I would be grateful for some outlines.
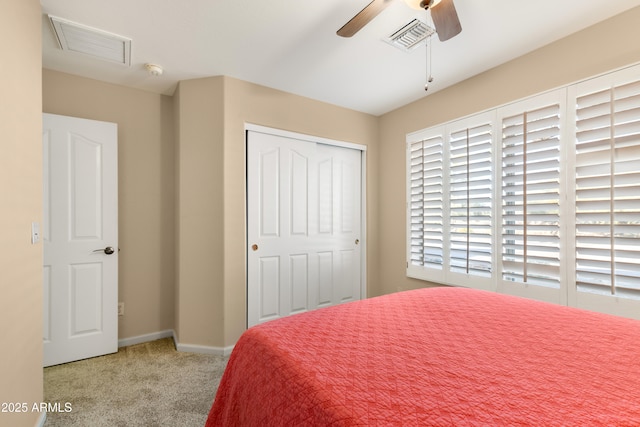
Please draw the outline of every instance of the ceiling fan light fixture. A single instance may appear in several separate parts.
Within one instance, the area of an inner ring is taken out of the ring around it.
[[[423,8],[421,5],[422,0],[404,0],[407,5],[412,8],[418,10],[422,10]]]
[[[460,33],[462,29],[455,8],[453,0],[403,0],[410,7],[416,9],[431,9],[430,14],[440,41],[445,41]],[[363,9],[352,18],[336,32],[338,36],[345,37],[351,37],[366,25],[376,16],[393,2],[390,0],[373,0]]]
[[[407,5],[412,8],[417,10],[421,10],[433,7],[437,5],[442,0],[404,0]]]

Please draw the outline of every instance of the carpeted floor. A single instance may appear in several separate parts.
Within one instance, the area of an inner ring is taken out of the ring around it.
[[[92,427],[107,426],[111,427],[152,426],[203,426],[228,358],[221,356],[176,352],[172,338],[168,338],[118,349],[118,353],[51,367],[44,368],[44,402],[59,403],[60,412],[48,412],[45,427]]]

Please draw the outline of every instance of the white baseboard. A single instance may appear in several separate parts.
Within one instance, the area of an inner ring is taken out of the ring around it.
[[[205,354],[209,354],[222,356],[226,356],[230,355],[232,350],[233,350],[233,346],[227,347],[217,347],[197,345],[185,344],[181,344],[176,341],[176,349],[181,352],[187,352]]]
[[[138,336],[122,339],[118,341],[118,348],[132,345],[139,344],[169,337],[173,338],[174,344],[177,350],[181,352],[187,352],[205,354],[210,354],[224,356],[230,355],[234,347],[235,346],[224,347],[202,346],[203,345],[183,344],[179,343],[177,336],[174,330],[167,330]]]
[[[39,417],[35,425],[35,427],[44,427],[44,425],[46,421],[46,412],[42,412]]]
[[[118,347],[124,347],[132,345],[139,344],[156,340],[170,337],[174,337],[174,333],[172,329],[163,331],[147,334],[137,336],[118,340]]]

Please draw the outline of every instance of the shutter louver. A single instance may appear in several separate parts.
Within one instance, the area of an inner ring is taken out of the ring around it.
[[[443,185],[442,181],[443,165],[443,139],[440,135],[429,139],[411,144],[410,161],[411,172],[410,185],[410,218],[411,248],[410,261],[412,265],[423,266],[442,270],[443,258]]]
[[[492,197],[493,188],[492,181],[492,140],[491,123],[453,132],[449,136],[449,180],[450,225],[449,233],[450,243],[450,272],[489,277],[492,271]]]
[[[576,285],[578,290],[640,299],[640,82],[634,82],[579,96],[576,100],[576,151],[575,174],[576,196]]]
[[[502,267],[504,280],[554,288],[560,288],[560,106],[555,104],[550,106],[527,112],[503,119],[502,152]]]

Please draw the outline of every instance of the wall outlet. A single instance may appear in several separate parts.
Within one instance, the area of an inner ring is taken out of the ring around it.
[[[118,316],[123,316],[124,314],[124,302],[119,302],[118,305]]]

